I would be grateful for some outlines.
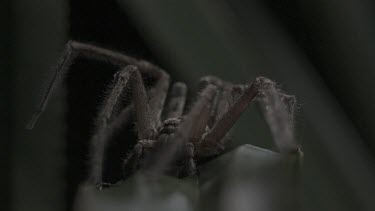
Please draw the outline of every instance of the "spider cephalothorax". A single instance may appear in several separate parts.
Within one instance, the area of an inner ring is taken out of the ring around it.
[[[290,116],[293,110],[294,98],[278,91],[272,81],[263,77],[257,77],[253,83],[242,85],[235,85],[212,76],[203,77],[199,83],[200,90],[196,100],[190,109],[185,109],[187,88],[184,83],[178,82],[171,84],[167,73],[161,69],[145,61],[138,60],[113,51],[94,46],[73,41],[67,43],[65,52],[42,102],[39,110],[34,116],[29,126],[31,129],[45,107],[52,90],[58,78],[67,71],[75,58],[80,55],[110,62],[121,67],[114,77],[113,85],[97,117],[97,127],[91,141],[91,172],[89,181],[100,186],[103,184],[103,162],[108,145],[115,130],[134,118],[136,123],[137,143],[130,152],[124,152],[123,175],[124,180],[140,168],[182,177],[196,174],[196,164],[223,153],[227,144],[227,134],[243,112],[256,97],[263,106],[267,121],[271,126],[271,132],[276,136],[278,148],[283,152],[292,152],[299,149],[293,140],[292,129]],[[114,108],[120,106],[120,99],[122,94],[128,94],[130,101],[120,112],[114,112]],[[144,78],[151,78],[154,82],[151,87],[146,89],[143,82]]]

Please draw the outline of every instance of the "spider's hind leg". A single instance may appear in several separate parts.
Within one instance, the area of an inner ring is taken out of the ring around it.
[[[122,121],[118,121],[118,118],[128,117],[123,120],[127,121],[131,111],[135,110],[135,115],[137,123],[137,130],[138,140],[149,140],[154,138],[157,135],[156,126],[158,118],[158,112],[154,112],[156,107],[161,106],[164,102],[164,90],[168,88],[169,77],[160,77],[156,85],[151,92],[154,93],[149,101],[143,82],[141,74],[137,66],[129,65],[115,75],[117,79],[114,86],[109,95],[98,117],[97,124],[97,131],[91,141],[91,151],[92,155],[91,162],[92,166],[90,180],[96,184],[101,184],[103,179],[103,172],[104,159],[111,135],[114,132],[113,127],[117,127]],[[127,115],[120,115],[115,118],[113,114],[113,109],[117,104],[122,93],[130,89],[133,103],[124,109],[121,113]],[[142,154],[144,143],[140,142],[136,147],[131,158],[131,160],[137,159],[138,154]],[[154,110],[150,109],[149,103],[151,100]]]

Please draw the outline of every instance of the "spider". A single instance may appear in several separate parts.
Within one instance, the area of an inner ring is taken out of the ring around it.
[[[49,98],[59,79],[68,71],[70,66],[78,56],[83,56],[112,63],[120,68],[114,76],[113,87],[106,96],[104,104],[97,115],[96,130],[91,139],[91,169],[88,181],[101,187],[107,185],[103,180],[103,160],[113,132],[135,115],[137,142],[133,149],[127,154],[123,164],[123,178],[125,179],[139,169],[145,169],[162,172],[180,177],[184,177],[197,174],[197,163],[222,154],[225,150],[228,141],[227,134],[252,101],[256,98],[262,106],[265,116],[280,152],[291,153],[298,151],[300,147],[294,142],[292,124],[293,108],[295,104],[295,98],[280,91],[271,80],[263,77],[257,77],[253,83],[243,85],[230,83],[213,76],[206,76],[201,79],[199,84],[200,90],[196,100],[188,112],[184,112],[187,93],[187,86],[181,82],[170,83],[170,77],[164,70],[146,61],[136,59],[114,51],[92,45],[70,40],[66,45],[62,58],[46,91],[38,110],[32,118],[27,128],[32,129],[37,120],[45,109]],[[130,103],[121,109],[119,113],[114,112],[114,107],[119,106],[120,96],[125,93],[130,96]],[[149,90],[145,88],[144,77],[150,78],[155,81]]]

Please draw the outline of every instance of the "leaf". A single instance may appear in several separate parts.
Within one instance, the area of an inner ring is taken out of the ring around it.
[[[286,155],[249,145],[243,145],[225,154],[201,167],[199,179],[200,185],[200,210],[228,210],[232,211],[253,210],[261,211],[272,210],[291,210],[296,209],[297,204],[296,197],[296,188],[298,164],[297,155]]]
[[[200,210],[229,210],[233,211],[240,210],[295,210],[297,205],[296,196],[296,189],[298,165],[297,155],[286,155],[249,145],[243,145],[215,159],[200,167],[200,173],[199,178],[178,179],[170,176],[163,176],[140,172],[123,182],[100,191],[91,185],[82,185],[77,198],[76,210],[83,211],[97,211],[108,210],[112,211],[123,210],[149,210],[158,211],[179,210],[186,211],[195,210],[196,206]]]
[[[173,177],[148,174],[144,172],[140,172],[121,183],[102,190],[99,190],[92,185],[82,185],[77,198],[76,210],[85,211],[118,211],[129,210],[133,211],[142,210],[164,211],[171,210],[175,210],[188,211],[193,210],[195,204],[198,198],[198,184],[196,178],[178,179]]]

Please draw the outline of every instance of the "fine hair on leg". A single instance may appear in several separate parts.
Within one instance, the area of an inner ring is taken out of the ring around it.
[[[219,97],[215,111],[215,115],[212,116],[211,121],[212,126],[210,126],[210,130],[214,126],[217,121],[219,121],[228,110],[238,99],[242,94],[243,90],[243,86],[239,85],[234,85],[229,83],[225,83],[227,84],[223,85],[221,94]],[[196,157],[200,158],[204,157],[211,158],[222,153],[228,145],[231,140],[230,136],[231,132],[231,129],[228,130],[224,136],[224,137],[217,141],[211,145],[207,145],[201,149],[199,146],[197,151],[196,149]],[[204,139],[202,142],[203,143]]]
[[[269,79],[260,76],[257,80],[259,80],[260,88],[259,86],[260,93],[257,99],[260,105],[262,111],[264,115],[265,119],[269,126],[272,135],[274,140],[277,147],[281,153],[290,153],[298,151],[298,146],[294,139],[293,132],[293,114],[295,102],[295,97],[281,93],[276,87],[275,83]]]
[[[258,84],[253,83],[250,85],[246,85],[242,94],[235,103],[228,108],[226,113],[224,113],[221,117],[215,124],[213,127],[204,138],[201,142],[199,149],[209,148],[209,147],[217,144],[227,133],[233,126],[240,116],[245,110],[252,101],[258,94]]]
[[[219,78],[215,76],[203,76],[199,81],[199,89],[203,90],[206,86],[211,85],[213,85],[217,87],[217,92],[215,96],[211,107],[212,107],[209,120],[207,124],[208,128],[212,128],[212,127],[216,121],[217,115],[218,110],[220,105],[220,100],[222,97],[224,93],[225,86],[229,84],[228,83],[223,81]]]
[[[137,67],[133,66],[132,65],[133,69],[131,71],[131,81],[132,99],[134,102],[134,106],[136,117],[137,125],[137,129],[138,139],[140,140],[153,138],[156,132],[156,128],[155,123],[150,118],[151,110],[149,104],[148,98],[143,82],[141,75]]]
[[[126,114],[134,108],[137,122],[137,131],[139,140],[152,138],[155,132],[155,126],[149,117],[150,117],[150,109],[148,103],[148,99],[141,75],[136,66],[129,65],[115,74],[115,83],[114,87],[110,92],[103,107],[99,113],[97,121],[97,133],[95,133],[91,141],[92,148],[91,149],[92,154],[91,161],[92,166],[90,180],[94,183],[99,185],[102,181],[102,172],[105,153],[109,143],[108,142],[111,131],[109,126],[116,126],[114,125],[110,125],[110,122],[118,123],[112,120],[113,109],[119,101],[120,95],[127,89],[132,91],[131,98],[134,103],[126,108],[119,114]]]
[[[58,85],[62,78],[67,72],[74,61],[78,56],[83,56],[89,58],[98,60],[108,62],[116,66],[121,67],[128,65],[136,65],[139,69],[142,74],[148,74],[149,77],[159,80],[159,78],[167,75],[164,71],[148,62],[130,57],[118,52],[89,44],[79,42],[71,40],[66,44],[60,60],[55,70],[54,69],[54,74],[45,92],[44,93],[40,104],[25,129],[32,129],[40,116],[44,111],[55,87]]]
[[[200,94],[199,98],[197,100],[188,116],[191,120],[190,121],[195,123],[191,126],[190,136],[192,136],[188,138],[188,142],[192,142],[194,144],[198,143],[201,140],[202,136],[205,132],[209,121],[211,116],[211,112],[214,104],[215,97],[216,97],[218,92],[218,88],[214,85],[210,84],[208,84],[203,90]]]
[[[63,76],[69,68],[77,56],[77,53],[73,51],[70,42],[68,42],[64,50],[61,58],[57,65],[56,69],[50,83],[49,84],[38,107],[38,108],[34,113],[32,117],[26,127],[26,129],[27,129],[31,130],[45,109],[47,105],[48,101],[51,96],[53,90],[57,85],[63,77]]]
[[[162,114],[166,98],[168,93],[170,82],[170,78],[168,74],[167,74],[163,71],[161,71],[158,80],[154,86],[152,87],[148,93],[149,98],[150,116],[150,121],[155,123],[155,127],[158,128],[162,123]]]
[[[108,144],[106,140],[108,125],[112,119],[113,109],[118,103],[120,97],[123,92],[128,85],[128,82],[131,74],[132,66],[128,66],[115,74],[114,81],[114,87],[110,91],[107,97],[103,106],[99,112],[96,122],[96,133],[92,137],[90,142],[91,146],[91,168],[89,181],[93,182],[94,184],[98,184],[102,183],[102,175],[103,161]]]
[[[217,87],[213,85],[208,85],[200,93],[198,98],[184,120],[179,127],[175,133],[169,135],[168,140],[168,145],[160,149],[157,155],[158,159],[155,164],[150,167],[151,172],[159,172],[165,170],[171,163],[176,157],[180,150],[186,148],[188,143],[194,143],[194,141],[198,136],[202,136],[204,131],[202,131],[203,125],[206,126],[210,116],[210,109],[212,105],[214,97],[217,91]],[[203,113],[206,113],[206,115],[202,116]],[[202,133],[199,135],[198,132]]]

